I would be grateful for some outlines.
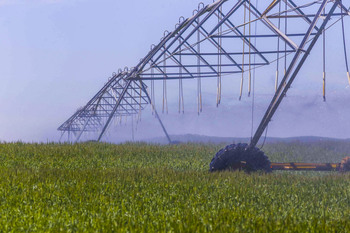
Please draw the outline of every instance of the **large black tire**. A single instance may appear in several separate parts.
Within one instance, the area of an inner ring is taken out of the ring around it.
[[[212,172],[216,171],[229,170],[234,170],[241,169],[247,172],[258,171],[260,170],[266,172],[271,172],[271,163],[268,158],[260,149],[256,148],[249,149],[248,144],[244,144],[238,143],[240,144],[232,144],[227,146],[216,153],[212,160],[210,164],[210,171]]]
[[[349,172],[350,170],[350,157],[346,157],[342,159],[340,167],[340,172]]]

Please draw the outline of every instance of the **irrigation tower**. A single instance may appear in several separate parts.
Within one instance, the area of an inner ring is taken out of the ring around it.
[[[162,110],[167,109],[167,80],[177,80],[179,111],[183,111],[184,99],[183,88],[186,84],[186,79],[194,79],[197,83],[197,97],[198,111],[202,112],[202,94],[201,87],[203,79],[216,79],[216,103],[219,107],[222,96],[222,77],[240,78],[240,92],[238,99],[242,97],[243,90],[247,90],[248,96],[252,93],[252,81],[261,67],[277,64],[275,77],[275,93],[250,143],[250,147],[254,147],[257,143],[302,67],[318,41],[323,42],[325,49],[327,30],[336,24],[341,24],[342,29],[339,33],[339,39],[343,42],[347,76],[350,84],[350,77],[347,59],[344,17],[350,15],[348,2],[337,0],[273,0],[268,1],[250,0],[220,0],[205,6],[202,2],[189,18],[180,17],[173,32],[165,31],[164,36],[158,44],[152,46],[148,54],[135,66],[129,69],[120,70],[112,76],[100,91],[83,107],[74,114],[57,129],[64,134],[74,136],[74,141],[79,141],[82,135],[91,132],[99,132],[96,140],[101,141],[113,120],[137,115],[149,104],[170,143],[171,141],[165,126],[162,122],[155,105],[155,82],[162,82]],[[323,95],[326,99],[326,74],[324,68],[323,82],[324,90]]]

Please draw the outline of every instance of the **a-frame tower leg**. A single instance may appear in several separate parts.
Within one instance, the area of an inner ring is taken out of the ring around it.
[[[104,126],[98,138],[98,141],[100,141],[107,129],[113,117],[125,95],[132,81],[130,80],[128,80],[118,100],[109,116],[107,121]],[[140,84],[144,93],[145,93],[149,102],[152,106],[154,110],[156,117],[158,120],[161,126],[163,131],[166,136],[169,143],[170,144],[172,142],[169,135],[162,122],[155,108],[147,91],[144,83],[140,80]]]
[[[316,27],[316,25],[322,14],[329,0],[323,0],[323,1],[309,28],[302,41],[293,59],[290,64],[288,69],[275,94],[255,134],[250,143],[249,147],[252,148],[256,146],[260,138],[273,116],[286,94],[287,92],[311,51],[322,33],[335,10],[341,1],[339,0],[334,1],[332,8],[329,11],[321,26],[318,30],[314,38],[310,42],[309,39],[310,35]],[[307,43],[311,43],[310,44],[306,51],[304,49]],[[304,52],[304,54],[298,63],[299,58]],[[294,69],[295,65],[297,67]]]
[[[109,125],[112,119],[113,118],[115,113],[120,105],[121,101],[122,101],[132,81],[130,80],[128,80],[123,90],[118,99],[118,100],[109,116],[107,121],[104,126],[98,138],[98,141],[100,141]]]
[[[149,102],[154,110],[155,115],[159,122],[161,126],[163,131],[166,136],[169,143],[170,144],[172,143],[171,139],[159,116],[157,111],[155,107],[152,102],[147,90],[146,89],[145,85],[140,79],[140,84],[144,93],[145,93]]]

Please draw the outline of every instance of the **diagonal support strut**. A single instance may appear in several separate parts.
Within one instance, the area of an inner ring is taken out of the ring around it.
[[[323,0],[323,1],[315,17],[299,47],[283,79],[280,84],[278,89],[275,94],[255,134],[250,143],[249,148],[252,148],[256,146],[259,140],[273,116],[283,99],[286,95],[287,92],[311,51],[314,46],[322,33],[330,18],[336,8],[339,4],[340,0],[334,1],[333,5],[324,21],[315,36],[312,40],[307,50],[301,59],[298,64],[299,58],[303,52],[304,47],[305,47],[312,32],[315,28],[318,21],[329,0]],[[292,69],[297,66],[294,71]],[[288,81],[289,75],[290,77]]]

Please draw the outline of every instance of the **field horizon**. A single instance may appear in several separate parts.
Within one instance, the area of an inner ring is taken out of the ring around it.
[[[205,143],[220,144],[245,143],[249,143],[251,138],[249,137],[228,137],[212,136],[197,134],[192,134],[188,133],[188,134],[169,135],[172,141],[183,143]],[[326,141],[335,141],[350,142],[350,138],[337,138],[317,136],[294,136],[292,137],[266,137],[265,143],[276,143],[281,142],[286,143],[297,142],[308,143],[312,143]],[[154,137],[152,138],[144,139],[135,142],[148,143],[152,143],[167,144],[168,142],[167,137]],[[260,143],[261,145],[264,140],[264,137],[261,138]],[[127,141],[130,142],[132,141]]]

